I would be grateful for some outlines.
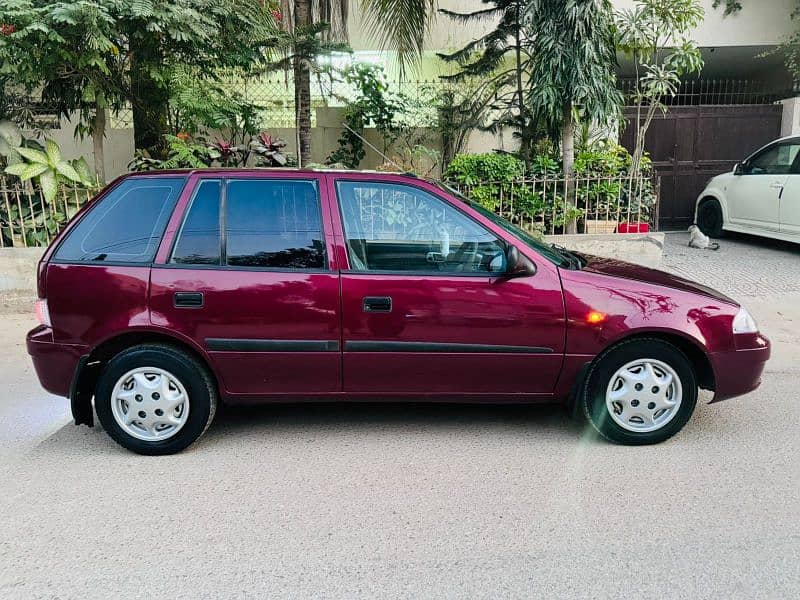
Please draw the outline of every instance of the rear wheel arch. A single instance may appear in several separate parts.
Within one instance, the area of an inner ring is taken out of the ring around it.
[[[110,360],[121,352],[132,347],[147,344],[157,344],[173,347],[188,354],[207,370],[216,389],[217,395],[221,399],[222,386],[218,376],[206,355],[191,344],[172,335],[150,330],[140,330],[127,332],[108,338],[93,348],[89,355],[79,365],[80,370],[76,375],[72,388],[72,411],[76,425],[85,424],[93,427],[94,417],[91,401],[100,375],[104,367]]]

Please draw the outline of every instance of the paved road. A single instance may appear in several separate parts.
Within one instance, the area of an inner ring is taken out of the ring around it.
[[[65,403],[40,392],[21,343],[28,317],[2,318],[0,336],[6,342],[0,365],[0,598],[352,598],[356,597],[585,598],[796,598],[800,593],[800,444],[798,406],[800,294],[750,298],[746,300],[776,345],[763,388],[749,396],[715,405],[701,404],[684,432],[660,446],[632,448],[604,444],[555,408],[448,406],[328,406],[270,407],[224,413],[202,441],[177,457],[147,458],[125,453],[99,430],[69,425]],[[728,246],[707,260],[747,262],[727,256]]]

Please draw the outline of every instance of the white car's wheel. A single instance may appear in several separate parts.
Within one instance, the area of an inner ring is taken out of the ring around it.
[[[722,236],[724,223],[723,215],[720,203],[714,198],[708,198],[701,201],[698,206],[697,215],[697,224],[701,231],[706,235],[713,238],[718,238]]]

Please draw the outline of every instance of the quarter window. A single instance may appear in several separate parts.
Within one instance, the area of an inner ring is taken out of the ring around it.
[[[57,250],[54,259],[69,262],[99,262],[148,263],[152,261],[169,218],[173,210],[185,179],[181,178],[149,177],[132,177],[122,181],[112,190],[77,224]]]
[[[314,182],[298,180],[248,180],[228,181],[225,204],[225,229],[227,264],[232,266],[308,269],[325,268],[325,248],[318,191]]]
[[[351,270],[360,271],[404,271],[458,273],[476,273],[503,272],[505,268],[505,245],[493,234],[446,202],[427,192],[412,186],[371,182],[355,182],[339,181],[337,185]]]
[[[192,200],[191,204],[175,245],[172,259],[172,263],[220,265],[220,222],[219,203],[221,182],[208,180],[201,182]]]

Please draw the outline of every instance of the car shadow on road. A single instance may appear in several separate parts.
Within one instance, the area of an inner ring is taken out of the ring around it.
[[[455,430],[466,434],[516,437],[532,435],[552,443],[573,444],[580,440],[605,444],[583,420],[571,417],[570,411],[559,405],[528,405],[445,403],[315,403],[269,404],[253,406],[223,406],[203,438],[189,448],[188,452],[227,448],[238,438],[244,443],[252,443],[254,439],[267,441],[276,437],[287,439],[342,435],[342,437],[420,433],[430,436],[451,436]],[[85,454],[129,454],[106,435],[98,421],[93,427],[66,425],[38,444],[34,453]]]
[[[223,406],[207,436],[228,435],[240,430],[264,427],[265,431],[277,425],[284,429],[299,429],[306,430],[335,428],[354,430],[368,430],[373,427],[383,428],[392,427],[404,428],[415,427],[450,429],[454,426],[477,427],[483,428],[492,426],[537,428],[572,435],[581,435],[585,425],[579,420],[571,418],[568,410],[558,405],[542,405],[394,402],[366,402],[362,403],[310,403],[272,404],[253,406]]]

